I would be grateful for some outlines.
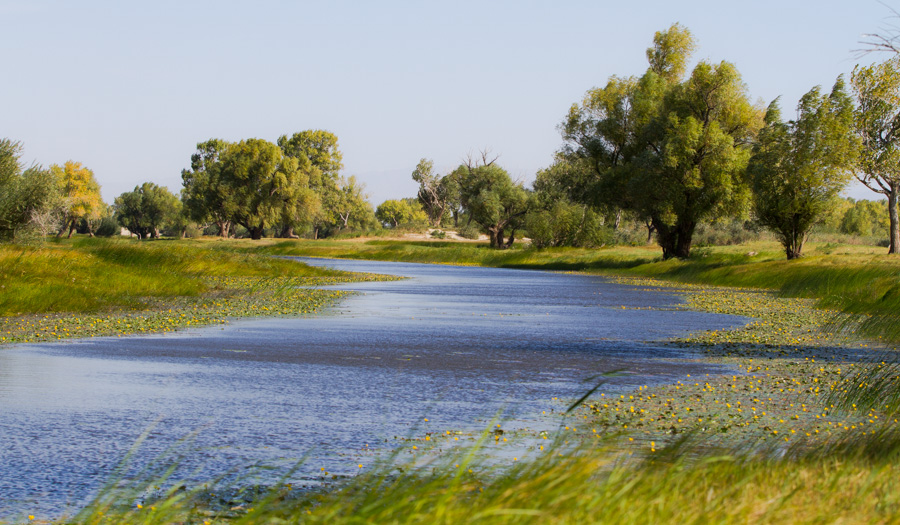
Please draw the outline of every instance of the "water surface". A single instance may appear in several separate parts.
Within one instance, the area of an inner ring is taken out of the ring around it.
[[[717,368],[697,362],[690,351],[663,346],[660,341],[695,330],[724,328],[742,322],[739,318],[681,310],[676,295],[611,283],[601,277],[532,271],[380,262],[309,259],[311,264],[410,277],[403,281],[360,283],[340,287],[359,292],[320,317],[241,320],[224,327],[194,329],[173,334],[16,345],[0,349],[0,516],[13,517],[29,513],[52,517],[80,506],[106,479],[144,430],[152,430],[131,464],[139,466],[188,435],[194,435],[179,475],[201,481],[251,462],[289,466],[309,452],[310,456],[295,477],[306,480],[324,467],[335,473],[352,473],[360,462],[371,464],[369,449],[396,446],[395,436],[408,436],[412,432],[456,430],[479,431],[501,410],[507,427],[550,428],[556,423],[539,414],[565,406],[552,397],[575,398],[589,387],[582,380],[603,371],[625,369],[631,374],[613,380],[612,390],[670,381],[690,373],[716,372]]]

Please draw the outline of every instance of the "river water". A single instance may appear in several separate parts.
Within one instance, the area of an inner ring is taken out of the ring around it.
[[[310,259],[308,263],[355,271],[402,275],[409,279],[339,286],[357,292],[321,317],[239,320],[226,326],[187,330],[171,334],[14,345],[0,349],[0,518],[17,519],[29,513],[50,518],[73,512],[102,486],[144,432],[148,436],[128,463],[132,472],[170,448],[188,452],[175,476],[204,481],[251,463],[287,467],[306,457],[295,478],[300,481],[314,479],[321,469],[345,475],[374,460],[369,450],[395,447],[398,438],[428,431],[481,431],[499,412],[506,428],[550,429],[559,422],[541,414],[566,407],[552,398],[573,399],[591,387],[584,380],[604,371],[623,369],[629,373],[611,380],[607,392],[671,381],[691,373],[712,373],[720,369],[693,361],[698,355],[661,345],[661,341],[690,331],[730,327],[743,322],[740,318],[681,310],[676,295],[608,282],[601,277],[532,271],[380,262]]]

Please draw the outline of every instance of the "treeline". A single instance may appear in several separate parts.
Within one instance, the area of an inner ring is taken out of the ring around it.
[[[115,235],[123,227],[140,238],[158,238],[164,235],[180,237],[201,235],[242,236],[258,239],[265,235],[296,238],[299,231],[315,238],[350,229],[368,229],[380,226],[362,186],[355,178],[341,176],[342,160],[336,136],[326,131],[310,130],[280,137],[276,144],[260,139],[248,139],[233,143],[215,138],[199,144],[188,169],[182,171],[183,187],[178,195],[152,182],[146,182],[116,197],[111,207],[101,200],[99,185],[90,169],[71,161],[45,169],[38,166],[24,167],[21,162],[21,144],[4,138],[0,143],[0,236],[5,240],[47,236],[52,233],[71,236],[74,231],[91,235]]]
[[[564,142],[552,166],[538,173],[533,190],[507,191],[508,177],[483,185],[475,175],[481,167],[468,164],[441,178],[419,168],[412,175],[420,184],[419,199],[436,226],[443,210],[459,207],[475,212],[469,202],[486,206],[484,215],[469,217],[490,233],[492,246],[508,246],[513,240],[503,242],[502,231],[526,228],[535,246],[588,246],[613,241],[623,224],[644,226],[649,240],[655,236],[665,258],[689,256],[698,227],[705,224],[745,223],[748,229],[767,228],[781,242],[788,258],[798,257],[812,228],[835,214],[841,192],[854,177],[887,198],[887,205],[854,203],[841,218],[840,231],[873,234],[873,212],[877,209],[888,225],[890,254],[900,250],[897,197],[900,186],[900,58],[853,70],[849,87],[842,76],[827,93],[816,86],[799,100],[796,119],[783,121],[778,99],[765,108],[752,104],[745,85],[733,63],[700,61],[688,75],[687,66],[696,43],[687,29],[677,24],[654,36],[653,46],[647,50],[648,70],[640,77],[611,77],[603,87],[588,91],[581,103],[574,104],[560,127]]]
[[[768,230],[781,242],[788,258],[799,257],[813,226],[827,224],[830,229],[857,235],[879,235],[886,230],[890,254],[900,252],[900,222],[897,205],[900,176],[900,55],[868,67],[856,66],[848,81],[839,76],[829,91],[815,86],[798,101],[795,119],[783,120],[779,99],[764,107],[753,103],[734,64],[703,61],[687,71],[696,44],[689,30],[677,24],[654,35],[646,72],[638,77],[610,77],[604,86],[589,90],[581,102],[573,104],[560,126],[563,142],[551,166],[538,172],[532,189],[513,179],[487,151],[469,157],[450,173],[437,174],[430,159],[422,159],[411,174],[420,187],[416,198],[390,199],[373,210],[359,181],[341,175],[342,157],[335,134],[314,129],[280,137],[275,144],[258,138],[233,142],[213,138],[199,144],[182,176],[180,196],[149,181],[115,198],[112,207],[103,204],[92,172],[74,161],[44,169],[20,165],[20,144],[5,139],[0,145],[0,236],[8,239],[31,235],[86,233],[109,234],[121,226],[140,237],[213,235],[251,237],[320,238],[352,230],[402,227],[452,229],[472,239],[486,233],[493,248],[506,248],[526,234],[536,247],[588,246],[656,239],[665,258],[690,256],[692,245],[713,224],[735,233]],[[838,197],[854,177],[887,199],[886,203],[851,202]]]

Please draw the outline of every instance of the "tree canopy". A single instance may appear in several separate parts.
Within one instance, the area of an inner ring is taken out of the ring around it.
[[[861,139],[861,150],[856,178],[870,189],[887,197],[890,228],[889,254],[900,254],[900,217],[898,213],[898,198],[900,194],[900,56],[895,56],[886,61],[866,67],[856,66],[852,72],[851,82],[858,104],[856,112],[856,129]]]
[[[849,181],[860,143],[853,133],[853,103],[846,89],[843,79],[839,77],[829,95],[822,95],[817,86],[802,97],[797,107],[798,119],[782,123],[777,100],[770,105],[765,118],[765,125],[760,132],[749,167],[754,193],[754,210],[760,223],[774,232],[784,247],[788,259],[799,257],[805,240],[811,228],[824,214]]]
[[[61,228],[57,234],[61,237],[68,229],[68,238],[72,235],[79,221],[99,219],[104,207],[100,193],[100,185],[96,180],[92,171],[79,163],[69,160],[63,166],[51,165],[50,172],[56,179],[63,200]]]

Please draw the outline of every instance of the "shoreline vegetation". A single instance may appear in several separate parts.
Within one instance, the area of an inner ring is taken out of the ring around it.
[[[249,315],[302,315],[340,298],[331,291],[293,288],[295,284],[316,285],[362,278],[298,264],[271,255],[331,257],[446,263],[597,273],[648,289],[674,291],[685,298],[687,308],[754,318],[742,328],[694,333],[666,343],[694,350],[700,360],[732,366],[733,374],[684,378],[672,384],[613,394],[601,388],[562,418],[557,435],[517,436],[487,428],[482,436],[466,436],[471,448],[455,446],[458,435],[422,431],[370,468],[317,489],[296,490],[288,484],[271,487],[247,501],[210,501],[205,492],[172,490],[150,500],[142,496],[152,484],[113,489],[68,521],[81,523],[350,522],[663,522],[882,522],[895,520],[900,508],[898,480],[900,394],[896,394],[896,354],[900,261],[873,247],[811,243],[807,257],[787,262],[775,242],[699,249],[690,260],[661,260],[655,248],[619,247],[604,249],[496,250],[470,243],[393,241],[197,241],[173,244],[77,240],[35,248],[4,246],[0,256],[0,284],[7,287],[49,286],[38,297],[69,283],[52,283],[38,276],[40,268],[66,266],[78,284],[80,257],[106,264],[136,264],[126,289],[108,267],[90,279],[106,278],[123,292],[118,295],[94,289],[108,301],[71,300],[68,314],[60,314],[60,304],[33,298],[14,308],[6,298],[1,304],[7,327],[13,318],[30,337],[84,337],[97,330],[98,309],[115,311],[104,335],[164,331]],[[526,457],[509,458],[507,466],[485,462],[476,451],[505,446],[507,439],[530,439]],[[8,313],[26,310],[35,327]],[[288,282],[276,275],[291,271]],[[569,405],[560,399],[560,413]]]

